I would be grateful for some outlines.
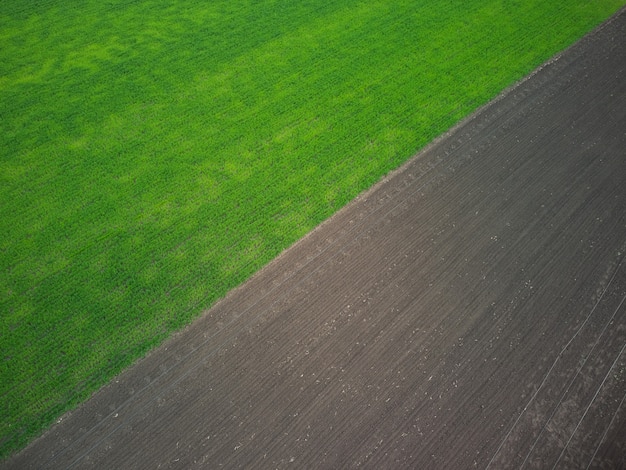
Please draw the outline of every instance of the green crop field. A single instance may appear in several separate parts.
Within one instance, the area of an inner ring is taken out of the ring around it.
[[[96,0],[2,0],[0,10],[0,457],[8,456],[177,329],[185,325],[295,241],[456,122],[614,13],[625,0],[569,0],[555,3],[538,0],[334,0],[186,0]]]

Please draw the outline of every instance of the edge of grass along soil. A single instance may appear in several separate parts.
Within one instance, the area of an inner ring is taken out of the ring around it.
[[[155,0],[143,2],[85,2],[81,4],[5,1],[0,8],[0,281],[1,398],[0,455],[5,458],[173,332],[181,328],[299,238],[459,120],[593,28],[623,5],[624,1],[570,2],[566,5],[547,2],[470,1],[402,2],[243,2],[188,2],[172,4]]]

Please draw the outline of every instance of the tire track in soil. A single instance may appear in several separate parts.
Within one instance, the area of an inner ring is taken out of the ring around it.
[[[559,454],[570,446],[573,453],[578,454],[576,445],[569,440],[568,436],[573,437],[574,428],[578,431],[579,423],[578,419],[585,410],[590,397],[601,389],[600,385],[614,367],[614,358],[621,356],[621,346],[626,343],[626,313],[624,302],[626,295],[626,270],[619,264],[606,288],[584,322],[558,355],[543,380],[504,441],[517,441],[513,448],[528,448],[527,455],[507,456],[499,461],[495,467],[515,464],[520,468],[545,468],[558,463],[563,456]],[[603,432],[601,427],[586,426],[584,438],[586,445],[580,446],[580,450],[589,449],[590,434]],[[568,468],[573,468],[586,462],[591,456],[577,455],[575,459],[568,459]],[[608,389],[619,394],[623,388],[612,386]],[[600,407],[603,403],[594,399],[590,402]],[[519,442],[523,437],[527,440],[523,445]]]
[[[624,309],[626,230],[626,67],[626,9],[613,19],[474,114],[300,241],[191,325],[124,373],[15,457],[0,464],[1,468],[160,468],[247,467],[486,468],[531,467],[545,458],[566,467],[573,461],[597,465],[624,462],[624,449],[618,438],[626,425],[624,405]]]

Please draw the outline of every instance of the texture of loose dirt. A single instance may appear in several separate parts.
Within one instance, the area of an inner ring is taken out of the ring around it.
[[[337,468],[361,466],[368,468],[626,468],[626,167],[626,9],[611,20],[452,130],[290,249],[185,330],[116,379],[20,453],[0,466],[6,468]]]

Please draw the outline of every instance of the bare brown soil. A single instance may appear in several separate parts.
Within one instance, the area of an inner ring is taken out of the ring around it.
[[[116,379],[15,457],[0,465],[4,468],[352,468],[626,468],[626,130],[626,9],[610,21],[452,130],[290,249],[188,328]]]

